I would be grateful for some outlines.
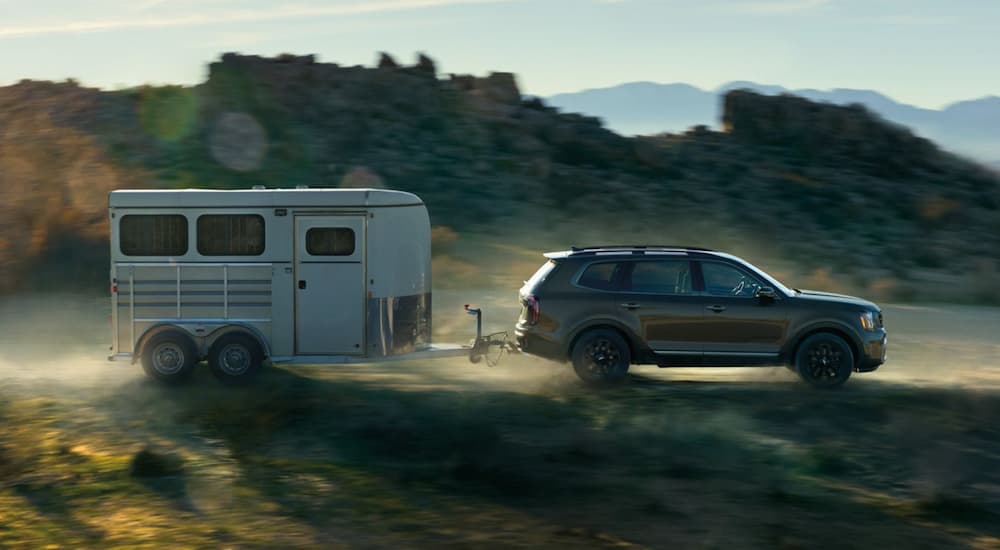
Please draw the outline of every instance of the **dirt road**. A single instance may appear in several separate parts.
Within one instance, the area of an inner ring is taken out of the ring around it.
[[[460,360],[342,367],[271,368],[252,389],[221,388],[203,371],[189,388],[163,388],[146,381],[137,367],[106,363],[106,300],[53,296],[10,299],[0,306],[0,546],[104,546],[127,545],[214,547],[625,547],[766,548],[899,546],[907,548],[1000,547],[1000,309],[949,307],[885,307],[891,357],[882,371],[854,377],[840,392],[810,391],[783,368],[697,370],[638,368],[629,383],[609,391],[592,391],[579,385],[567,367],[525,357],[512,358],[497,368],[474,367]],[[444,295],[435,304],[437,332],[446,338],[469,330],[469,319],[450,313],[460,297]],[[487,301],[487,326],[503,326],[513,313],[503,296]],[[146,448],[162,459],[151,472],[131,473],[136,453]]]

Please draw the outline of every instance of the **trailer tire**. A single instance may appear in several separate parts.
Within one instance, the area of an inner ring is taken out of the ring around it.
[[[219,337],[212,345],[208,354],[208,364],[214,376],[224,384],[229,385],[245,385],[251,383],[261,369],[264,358],[264,353],[262,347],[255,337],[242,332],[232,332]]]
[[[183,383],[190,379],[198,359],[198,351],[193,341],[184,333],[177,330],[167,330],[151,336],[142,348],[142,356],[141,361],[144,372],[151,378],[159,382],[174,385]]]

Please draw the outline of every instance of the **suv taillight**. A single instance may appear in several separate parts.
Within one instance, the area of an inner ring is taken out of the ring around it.
[[[527,310],[527,321],[529,325],[535,325],[539,321],[540,315],[540,306],[537,297],[533,295],[529,295],[525,297],[525,302]]]

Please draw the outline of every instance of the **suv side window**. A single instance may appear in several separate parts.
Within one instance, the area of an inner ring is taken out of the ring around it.
[[[614,290],[615,275],[618,272],[619,264],[615,262],[591,263],[580,276],[577,282],[578,285],[583,287],[600,290]]]
[[[626,278],[625,290],[633,292],[678,295],[692,294],[691,264],[688,260],[672,259],[671,260],[641,261],[633,263],[630,276]]]
[[[710,295],[717,296],[746,297],[752,297],[757,289],[763,286],[757,278],[733,266],[717,262],[701,262],[701,268],[705,284],[705,292]]]

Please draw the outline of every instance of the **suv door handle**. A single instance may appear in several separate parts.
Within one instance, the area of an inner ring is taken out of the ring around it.
[[[640,304],[632,302],[628,303],[623,303],[619,306],[625,309],[632,310],[638,309],[642,306]]]
[[[719,313],[728,309],[724,306],[720,305],[711,305],[706,307],[706,309],[710,310],[716,313]]]
[[[307,285],[306,281],[304,280],[299,280],[298,283],[298,288],[301,289],[306,289]]]

